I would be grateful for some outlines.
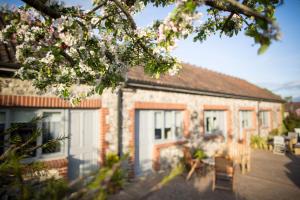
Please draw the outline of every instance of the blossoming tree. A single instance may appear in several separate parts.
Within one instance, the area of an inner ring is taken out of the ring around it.
[[[135,66],[142,66],[147,73],[156,77],[163,73],[176,74],[180,67],[180,62],[170,54],[175,45],[177,40],[186,38],[191,35],[195,41],[203,41],[213,34],[219,34],[231,37],[244,30],[246,35],[253,38],[255,43],[260,45],[258,52],[263,53],[273,40],[279,40],[280,32],[275,20],[274,14],[275,10],[282,2],[278,0],[245,0],[241,1],[229,0],[93,0],[93,10],[83,10],[77,7],[66,7],[58,2],[46,0],[23,0],[27,5],[18,8],[2,10],[7,26],[1,31],[0,40],[4,42],[12,42],[16,47],[16,60],[21,66],[17,73],[20,78],[32,80],[34,86],[41,90],[46,90],[50,88],[55,88],[58,95],[74,102],[96,93],[101,93],[106,88],[115,88],[126,79],[126,73],[129,68]],[[162,21],[157,20],[147,27],[137,27],[133,16],[149,4],[159,7],[174,5],[174,10]],[[91,86],[89,90],[79,94],[72,90],[71,85],[85,84]],[[195,23],[203,15],[198,9],[203,6],[207,11],[202,24]]]

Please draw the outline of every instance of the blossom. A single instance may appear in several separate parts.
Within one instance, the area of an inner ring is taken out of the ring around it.
[[[41,61],[42,63],[49,64],[53,64],[53,63],[55,60],[55,58],[53,54],[51,53],[53,52],[47,52],[46,57],[42,58]]]
[[[101,20],[97,17],[93,17],[91,20],[91,24],[94,26]]]
[[[60,33],[59,36],[61,38],[62,42],[64,42],[66,45],[71,46],[75,45],[77,43],[77,39],[71,34],[67,32],[62,32],[64,33]]]
[[[29,64],[35,62],[36,60],[36,58],[32,57],[27,57],[24,62],[25,64]]]
[[[169,69],[168,72],[170,76],[173,76],[177,74],[181,68],[181,65],[180,65],[176,63],[176,64],[173,65],[172,68]]]

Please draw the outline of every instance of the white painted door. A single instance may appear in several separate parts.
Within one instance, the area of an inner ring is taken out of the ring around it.
[[[69,158],[69,179],[73,180],[81,176],[85,175],[98,169],[99,147],[99,115],[98,117],[99,112],[96,110],[70,110],[70,135]]]
[[[153,111],[149,111],[139,110],[141,111],[136,111],[135,120],[135,131],[136,129],[135,136],[135,172],[137,176],[143,174],[145,174],[152,171],[152,163],[153,139],[154,135],[153,130],[154,130],[153,125]]]

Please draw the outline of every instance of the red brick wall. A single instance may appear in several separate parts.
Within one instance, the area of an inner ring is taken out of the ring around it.
[[[180,145],[182,145],[188,142],[186,141],[174,141],[176,142],[171,142],[160,144],[154,145],[153,150],[153,169],[157,171],[160,169],[160,153],[162,149],[170,147]]]
[[[31,96],[24,96],[4,95],[0,95],[0,106],[7,107],[33,107],[54,108],[100,108],[101,106],[101,100],[99,99],[88,99],[84,100],[79,104],[75,106],[72,106],[69,102],[57,97],[51,97]]]
[[[60,159],[44,161],[43,162],[47,167],[49,169],[54,169],[58,170],[60,176],[66,179],[67,179],[68,173],[68,162],[67,158],[62,158]]]
[[[108,115],[109,115],[109,111],[108,108],[103,108],[99,111],[101,112],[100,117],[100,145],[101,153],[100,160],[102,164],[104,164],[106,153],[108,146],[108,144],[106,140],[106,136],[109,130],[110,126],[107,122],[106,120]]]

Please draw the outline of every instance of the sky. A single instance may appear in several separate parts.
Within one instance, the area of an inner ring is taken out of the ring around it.
[[[283,5],[278,8],[276,12],[276,16],[283,36],[281,41],[273,42],[265,54],[259,55],[257,53],[258,45],[254,45],[253,40],[242,33],[231,38],[225,37],[220,38],[219,35],[210,37],[202,43],[198,42],[193,42],[191,36],[185,40],[179,41],[178,46],[173,53],[176,56],[182,61],[223,73],[241,78],[268,89],[279,95],[286,96],[293,96],[294,100],[300,101],[300,9],[300,0],[285,0]],[[147,6],[143,11],[134,17],[139,27],[151,24],[154,19],[162,19],[167,16],[170,11],[172,11],[172,7],[162,8],[155,8],[151,6]],[[85,9],[91,9],[91,0],[65,0],[66,5],[80,5]],[[18,6],[23,3],[19,0],[0,0],[0,4],[5,3]]]

